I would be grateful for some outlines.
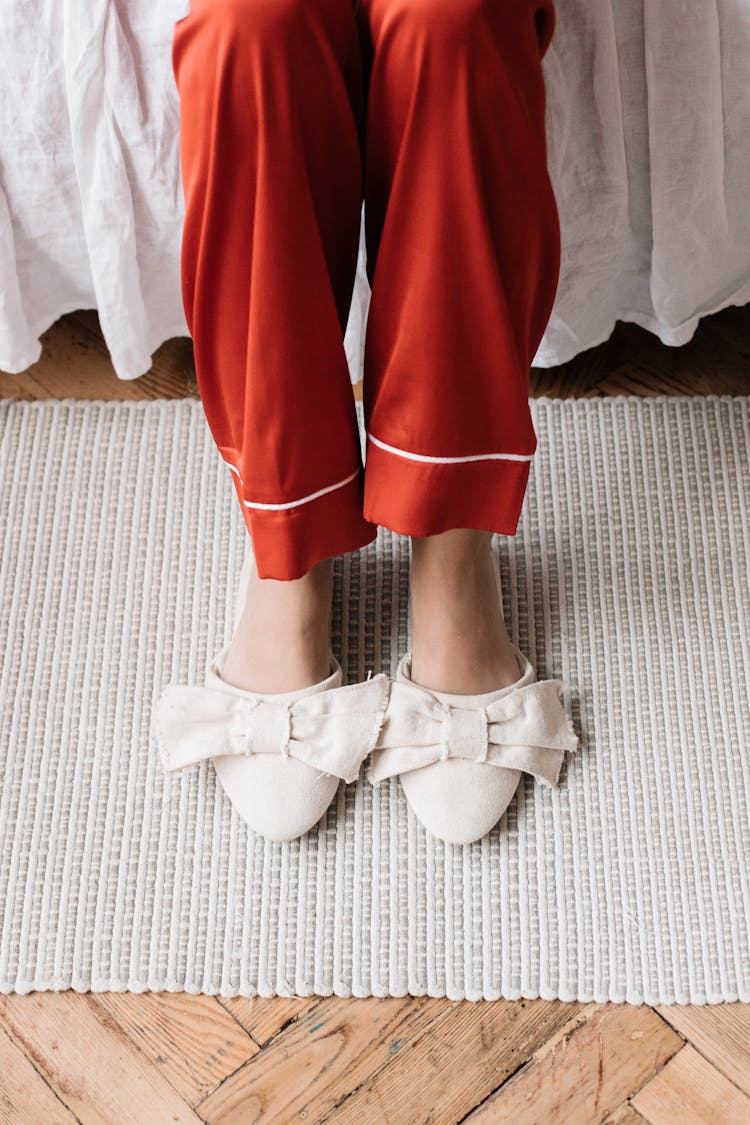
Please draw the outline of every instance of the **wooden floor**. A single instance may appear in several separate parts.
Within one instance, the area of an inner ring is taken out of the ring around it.
[[[465,1121],[540,1125],[650,1122],[654,1125],[743,1125],[750,1122],[750,1005],[657,1008],[539,1001],[470,1003],[420,998],[344,1000],[335,998],[226,1000],[181,994],[80,994],[65,992],[0,996],[0,1122],[29,1125],[69,1122],[158,1125],[169,1122],[339,1122],[450,1125]],[[532,393],[557,396],[750,393],[750,306],[706,317],[689,346],[668,349],[640,328],[619,324],[609,341],[559,368],[532,371]],[[43,358],[20,376],[0,375],[0,397],[130,399],[197,395],[189,339],[168,340],[155,355],[151,373],[126,383],[113,373],[94,311],[66,315],[45,334]]]

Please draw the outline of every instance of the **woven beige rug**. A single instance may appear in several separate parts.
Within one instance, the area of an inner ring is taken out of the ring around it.
[[[525,779],[505,818],[482,842],[462,847],[436,843],[412,817],[396,779],[374,791],[363,779],[344,787],[319,827],[299,842],[267,844],[235,817],[208,763],[171,777],[163,774],[151,736],[151,709],[166,681],[200,682],[207,660],[227,638],[246,535],[227,470],[218,457],[198,401],[0,403],[0,989],[177,990],[225,994],[447,995],[454,998],[551,997],[657,1003],[750,1000],[750,412],[747,397],[621,398],[531,401],[539,443],[517,536],[496,538],[509,630],[543,678],[559,676],[571,687],[566,702],[582,741],[553,791]],[[381,529],[375,544],[336,560],[333,644],[350,681],[394,666],[407,645],[408,540]]]

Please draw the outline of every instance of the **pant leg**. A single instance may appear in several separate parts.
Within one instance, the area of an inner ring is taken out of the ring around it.
[[[378,528],[362,517],[363,467],[344,337],[356,271],[362,199],[363,88],[357,25],[351,0],[192,0],[188,15],[175,24],[171,62],[180,97],[181,157],[185,206],[181,259],[183,306],[193,340],[198,386],[207,421],[219,451],[230,470],[262,578],[296,579],[322,558],[360,547],[374,539]]]
[[[401,533],[423,536],[461,527],[515,534],[537,441],[529,408],[529,369],[551,312],[559,275],[560,234],[556,204],[546,164],[545,93],[541,61],[552,37],[555,14],[552,0],[361,0],[359,19],[366,69],[365,213],[368,274],[372,290],[365,343],[364,406],[367,434],[364,517]]]

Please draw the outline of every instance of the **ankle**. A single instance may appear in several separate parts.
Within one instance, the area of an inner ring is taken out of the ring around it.
[[[413,586],[417,589],[432,590],[437,585],[447,594],[455,590],[482,589],[492,577],[492,572],[496,565],[491,545],[490,533],[472,532],[458,536],[452,532],[426,539],[413,539],[410,575]]]
[[[413,556],[410,571],[410,601],[412,610],[418,610],[421,616],[449,618],[459,613],[463,614],[472,607],[482,607],[485,613],[488,609],[490,618],[500,614],[497,596],[497,564],[488,538],[451,545],[448,549],[427,550],[419,547]]]
[[[498,594],[497,563],[491,548],[492,533],[461,531],[434,538],[435,542],[417,540],[412,560],[409,597],[412,628],[412,674],[415,681],[435,690],[475,694],[513,683],[519,676],[518,663],[505,623]]]
[[[492,556],[492,543],[493,533],[475,529],[466,529],[460,528],[425,537],[411,537],[412,563],[418,566],[464,566],[473,563],[481,564],[483,560]]]
[[[333,589],[333,574],[332,559],[324,559],[298,579],[283,580],[271,578],[260,578],[254,570],[247,587],[244,611],[244,617],[257,615],[270,617],[269,624],[282,624],[302,632],[319,628],[321,617],[330,614]]]

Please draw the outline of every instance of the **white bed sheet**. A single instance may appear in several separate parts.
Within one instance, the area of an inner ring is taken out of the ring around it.
[[[563,262],[555,307],[535,361],[541,367],[563,362],[609,336],[617,319],[638,322],[669,345],[689,341],[701,317],[725,306],[750,302],[750,0],[557,0],[557,32],[544,60],[550,168],[562,221]],[[179,242],[184,209],[179,162],[179,101],[169,58],[174,22],[188,11],[185,0],[0,0],[0,55],[6,63],[0,85],[0,370],[21,373],[41,356],[39,335],[66,311],[96,306],[115,370],[121,379],[137,378],[150,368],[154,349],[168,337],[187,334],[179,287]],[[363,241],[345,344],[353,379],[361,376],[368,294]]]

